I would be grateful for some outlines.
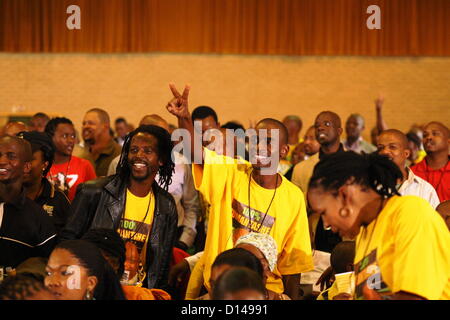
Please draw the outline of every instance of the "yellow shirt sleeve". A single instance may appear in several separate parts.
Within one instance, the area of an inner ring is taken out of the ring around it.
[[[233,180],[234,174],[236,169],[239,164],[239,160],[220,155],[206,148],[203,148],[204,156],[204,162],[203,167],[197,164],[193,164],[192,167],[193,178],[195,187],[202,195],[207,203],[211,203],[215,196],[222,197],[226,183]]]
[[[403,291],[421,296],[428,299],[438,299],[442,297],[446,286],[448,287],[450,276],[450,234],[444,222],[439,215],[427,202],[418,198],[413,201],[404,201],[403,208],[398,211],[396,219],[392,221],[393,223],[393,234],[395,246],[395,253],[393,257],[393,280],[392,292],[396,292]],[[425,214],[414,214],[418,212],[427,213]]]

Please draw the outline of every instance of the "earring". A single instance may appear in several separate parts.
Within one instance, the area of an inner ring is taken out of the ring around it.
[[[91,290],[87,290],[85,296],[85,300],[93,300],[93,297],[90,291]]]
[[[339,211],[339,215],[343,218],[345,218],[349,216],[351,214],[352,210],[347,208],[341,208]]]

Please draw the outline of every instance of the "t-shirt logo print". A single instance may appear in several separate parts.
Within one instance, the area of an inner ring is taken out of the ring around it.
[[[355,290],[355,299],[359,300],[363,299],[370,300],[381,300],[387,297],[392,294],[391,290],[383,280],[381,273],[381,271],[376,258],[377,256],[377,250],[375,249],[371,252],[359,262],[355,266],[356,283]]]
[[[265,217],[265,213],[249,207],[246,205],[234,199],[232,203],[233,231],[233,244],[242,236],[251,232],[256,232],[268,234],[270,233],[270,231],[274,224],[276,219],[268,214]]]

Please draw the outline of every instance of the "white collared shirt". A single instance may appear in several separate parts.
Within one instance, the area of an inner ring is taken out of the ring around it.
[[[428,182],[421,178],[417,176],[408,168],[406,168],[408,174],[408,178],[403,183],[398,190],[401,195],[412,195],[420,197],[428,201],[434,209],[439,205],[440,201],[438,197],[435,189]]]

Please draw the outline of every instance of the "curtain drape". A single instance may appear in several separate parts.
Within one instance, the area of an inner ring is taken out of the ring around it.
[[[23,53],[66,53],[74,52],[97,53],[134,53],[157,52],[232,54],[330,55],[403,56],[450,56],[450,0],[0,0],[0,51]],[[65,11],[69,5],[79,5],[81,12],[81,30],[69,30],[65,24],[70,15]],[[370,15],[366,11],[370,5],[378,5],[381,10],[381,30],[369,30],[365,24]]]

